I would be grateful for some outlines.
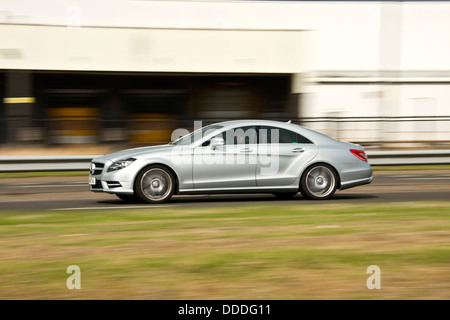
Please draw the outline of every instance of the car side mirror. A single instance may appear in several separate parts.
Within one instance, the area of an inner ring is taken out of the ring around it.
[[[210,147],[213,151],[214,150],[219,146],[223,146],[224,144],[224,140],[223,138],[215,137],[210,140]]]

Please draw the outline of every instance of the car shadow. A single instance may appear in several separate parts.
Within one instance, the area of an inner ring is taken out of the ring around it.
[[[379,198],[377,195],[369,194],[355,194],[335,194],[330,200],[310,200],[305,198],[300,194],[297,195],[291,198],[285,199],[269,194],[223,194],[201,195],[174,195],[169,201],[163,204],[212,203],[239,203],[262,202],[268,202],[295,203],[299,201],[310,203],[325,203],[345,201],[348,202],[357,202],[371,199],[371,200]],[[139,205],[149,205],[138,201],[125,201],[118,199],[102,200],[96,202],[101,204],[118,205],[132,204]]]

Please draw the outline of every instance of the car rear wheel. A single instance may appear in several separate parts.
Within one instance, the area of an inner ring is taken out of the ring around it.
[[[150,203],[162,203],[168,201],[171,197],[174,191],[175,187],[175,180],[170,170],[163,166],[154,165],[147,167],[140,172],[137,177],[135,183],[135,191],[138,197],[145,202]]]
[[[301,181],[301,192],[306,198],[310,199],[319,200],[323,200],[331,198],[335,192],[337,188],[337,183],[338,179],[334,169],[330,166],[325,164],[317,164],[308,168],[303,175]]]

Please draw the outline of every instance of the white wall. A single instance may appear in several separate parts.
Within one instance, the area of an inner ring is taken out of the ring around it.
[[[431,105],[425,110],[436,115],[450,115],[450,2],[372,2],[222,1],[169,1],[63,0],[0,0],[0,69],[99,70],[176,72],[279,73],[294,74],[292,92],[303,92],[300,115],[308,117],[333,115],[352,116],[415,116],[420,105]],[[367,131],[361,130],[357,134],[361,137],[374,128],[369,127]],[[440,131],[450,131],[444,122]],[[357,133],[362,124],[354,124]]]
[[[293,73],[299,70],[295,67],[300,64],[308,70],[354,70],[367,69],[376,70],[378,66],[379,41],[378,34],[380,9],[378,4],[368,3],[301,2],[213,1],[111,1],[99,0],[77,1],[46,0],[42,1],[24,0],[11,1],[0,0],[0,29],[5,29],[0,35],[1,39],[0,50],[16,49],[23,50],[27,46],[27,52],[22,55],[22,64],[40,69],[48,68],[48,64],[33,55],[32,51],[37,45],[36,40],[43,41],[42,50],[51,42],[55,44],[50,46],[53,50],[57,46],[74,46],[73,37],[87,37],[85,41],[79,43],[91,56],[102,56],[102,44],[109,43],[110,33],[116,33],[125,49],[131,46],[136,36],[136,28],[140,28],[141,33],[154,35],[160,29],[175,29],[179,35],[171,36],[158,45],[173,49],[173,43],[187,39],[180,29],[198,30],[196,33],[205,34],[198,29],[211,31],[211,37],[222,37],[223,30],[307,30],[315,34],[306,45],[300,38],[294,39],[282,32],[270,37],[269,50],[284,54],[273,58],[284,59],[288,51],[298,60],[288,72]],[[65,29],[81,29],[78,34],[54,30],[53,28],[39,29],[40,36],[36,37],[35,27],[16,29],[11,29],[10,24],[59,26]],[[192,43],[198,47],[199,52],[205,52],[202,58],[208,58],[207,54],[210,49],[210,42]],[[10,60],[6,61],[0,54],[0,68],[7,68],[11,63],[16,67],[21,64]],[[115,58],[119,71],[126,63],[127,55]],[[90,66],[78,66],[69,59],[65,66],[66,69],[85,68]],[[241,47],[242,43],[237,40],[227,43],[223,41],[219,44]],[[305,62],[302,54],[297,55],[297,49],[308,54],[309,59]],[[258,67],[265,68],[263,62],[258,66],[248,66],[248,71],[252,72]],[[245,45],[253,47],[253,43],[247,39],[243,41]],[[260,55],[256,52],[248,52],[256,55],[249,58],[256,60]],[[60,51],[54,53],[50,51],[48,54],[57,58]],[[107,27],[112,29],[95,29],[87,27]],[[96,41],[104,34],[105,41]],[[149,53],[155,48],[148,44]],[[167,66],[165,71],[174,71],[171,67]],[[257,48],[268,50],[263,45]],[[34,42],[35,47],[29,47]],[[109,53],[114,55],[115,51]]]
[[[268,73],[282,73],[301,72],[305,67],[302,31],[230,30],[201,30],[143,29],[101,28],[96,27],[71,29],[57,26],[2,25],[0,29],[0,51],[5,47],[17,55],[0,59],[0,68],[9,69],[80,70],[170,72],[215,72],[240,73],[245,72]]]
[[[115,37],[110,34],[117,33],[125,50],[141,50],[153,54],[153,44],[136,44],[136,38],[147,38],[151,42],[158,29],[174,29],[175,35],[171,34],[157,45],[169,51],[181,48],[189,51],[189,46],[175,46],[173,42],[186,42],[195,32],[188,36],[180,30],[209,30],[209,35],[204,38],[205,32],[199,32],[198,41],[210,40],[196,43],[199,52],[209,53],[212,38],[223,38],[223,30],[237,30],[228,40],[218,39],[212,45],[236,46],[235,50],[246,45],[252,47],[253,43],[247,41],[256,36],[252,33],[248,39],[244,34],[242,42],[237,39],[238,30],[309,30],[313,35],[307,43],[302,43],[301,37],[293,38],[284,32],[278,33],[263,45],[258,44],[259,48],[288,51],[300,49],[309,59],[305,62],[293,62],[294,67],[301,63],[308,71],[323,70],[377,70],[393,66],[403,70],[450,70],[450,43],[449,39],[450,23],[450,2],[351,2],[245,1],[137,1],[103,0],[18,0],[14,1],[0,0],[0,50],[28,47],[38,40],[45,43],[42,49],[52,43],[50,47],[83,45],[85,51],[94,56],[101,55],[105,43],[111,46]],[[11,29],[13,24],[58,26],[68,29],[81,28],[76,32],[55,32],[53,28],[40,29],[38,38],[32,28]],[[0,68],[7,68],[13,61],[4,59],[5,54],[0,54]],[[127,55],[119,55],[116,60],[119,70],[125,63],[119,59],[128,59]],[[23,53],[23,60],[31,60],[35,58],[32,52]],[[32,64],[39,68],[40,60],[36,59]],[[67,64],[70,69],[84,67]],[[48,55],[57,57],[56,52],[48,51]],[[255,59],[259,57],[258,53],[250,51],[247,55],[256,54]],[[255,66],[249,66],[249,71],[254,71]],[[303,61],[303,54],[296,58]],[[255,37],[267,37],[262,33]],[[173,52],[167,52],[168,60]],[[167,66],[167,71],[172,71],[171,67]],[[138,36],[135,27],[140,30]],[[86,27],[103,27],[98,29]],[[104,36],[104,41],[98,42]],[[74,42],[78,38],[81,42]]]
[[[450,2],[429,2],[413,2],[405,4],[402,8],[403,12],[402,24],[401,51],[401,68],[404,70],[450,70]]]

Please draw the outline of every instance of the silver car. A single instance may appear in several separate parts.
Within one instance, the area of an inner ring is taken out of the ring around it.
[[[162,203],[169,200],[175,194],[252,193],[271,193],[283,198],[294,197],[299,191],[307,199],[329,199],[336,191],[370,183],[373,179],[371,167],[362,146],[337,140],[312,130],[290,123],[265,120],[241,120],[221,122],[200,128],[165,145],[129,149],[94,158],[91,163],[89,181],[91,191],[111,193],[124,200],[138,200],[150,203]]]

